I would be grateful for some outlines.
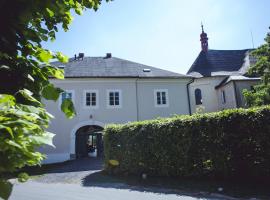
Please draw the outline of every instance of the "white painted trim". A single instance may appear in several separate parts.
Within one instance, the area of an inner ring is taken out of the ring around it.
[[[99,107],[99,91],[97,90],[92,89],[94,90],[83,90],[83,108],[88,109],[98,109]],[[86,105],[86,93],[96,93],[96,105],[94,106],[91,105],[89,106]]]
[[[118,89],[107,89],[106,92],[106,104],[108,109],[121,108],[122,108],[122,90]],[[109,93],[111,92],[118,92],[119,94],[119,105],[113,105],[113,106],[109,104]]]
[[[42,164],[46,164],[55,163],[63,162],[69,160],[70,160],[70,154],[68,153],[56,153],[54,154],[47,154],[46,156],[47,158],[42,161]]]
[[[72,93],[72,101],[75,106],[75,91],[73,90],[63,90],[68,93]],[[59,100],[59,108],[61,111],[62,97],[62,93],[60,93]]]
[[[105,126],[105,124],[101,122],[92,120],[88,120],[86,121],[80,122],[74,126],[75,127],[71,130],[70,137],[70,154],[75,154],[75,147],[76,133],[78,129],[84,126],[87,126],[96,125],[104,128]]]
[[[163,107],[169,107],[169,98],[168,89],[154,89],[154,103],[155,107],[161,108],[160,107],[162,108]],[[166,100],[166,104],[164,104],[158,105],[157,102],[157,92],[165,92]]]

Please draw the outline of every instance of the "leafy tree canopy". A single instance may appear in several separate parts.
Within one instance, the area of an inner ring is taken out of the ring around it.
[[[52,117],[45,109],[41,101],[42,97],[48,100],[56,101],[63,90],[54,86],[49,81],[49,77],[60,79],[64,79],[64,71],[50,65],[51,59],[56,59],[62,62],[68,62],[68,58],[59,52],[52,52],[42,47],[41,42],[50,40],[54,42],[56,33],[61,26],[66,32],[72,20],[71,12],[74,10],[79,16],[86,8],[97,10],[100,5],[102,0],[1,0],[0,3],[0,107],[0,198],[7,199],[11,191],[11,185],[6,179],[6,173],[13,172],[27,165],[32,166],[40,163],[44,156],[35,150],[37,147],[44,144],[52,145],[52,140],[53,134],[46,131],[49,121]],[[73,117],[75,113],[72,102],[65,100],[61,107],[68,118]]]
[[[252,52],[252,56],[254,56],[256,60],[256,63],[250,68],[249,73],[251,75],[260,76],[262,80],[261,79],[261,84],[254,86],[253,90],[250,91],[246,90],[243,91],[243,94],[247,102],[248,106],[258,106],[270,104],[270,31],[266,36],[265,40],[265,44],[262,45]]]

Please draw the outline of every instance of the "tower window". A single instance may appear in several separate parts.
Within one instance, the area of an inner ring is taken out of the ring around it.
[[[202,96],[201,89],[197,89],[199,88],[195,89],[195,99],[196,105],[201,105],[202,103]]]
[[[221,97],[223,105],[224,104],[226,103],[226,99],[225,92],[223,89],[221,92]]]

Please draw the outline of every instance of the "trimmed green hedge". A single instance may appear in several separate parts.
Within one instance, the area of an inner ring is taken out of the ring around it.
[[[206,114],[198,114],[191,116],[177,116],[170,118],[152,120],[130,123],[122,125],[110,125],[105,130],[104,142],[105,152],[105,168],[109,173],[122,174],[137,174],[146,173],[153,176],[203,177],[224,178],[265,179],[270,177],[270,106],[260,108],[227,110],[219,112]],[[117,166],[110,164],[111,160],[115,160],[119,162]]]

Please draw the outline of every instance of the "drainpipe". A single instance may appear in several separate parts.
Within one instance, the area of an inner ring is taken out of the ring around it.
[[[135,88],[136,92],[136,116],[138,122],[139,120],[139,114],[138,99],[138,79],[139,79],[138,77],[135,81],[135,86],[136,90]]]
[[[193,114],[191,113],[191,109],[190,96],[189,89],[189,85],[194,82],[194,78],[192,78],[192,80],[188,83],[187,84],[187,88],[186,86],[187,90],[188,101],[189,115]]]

